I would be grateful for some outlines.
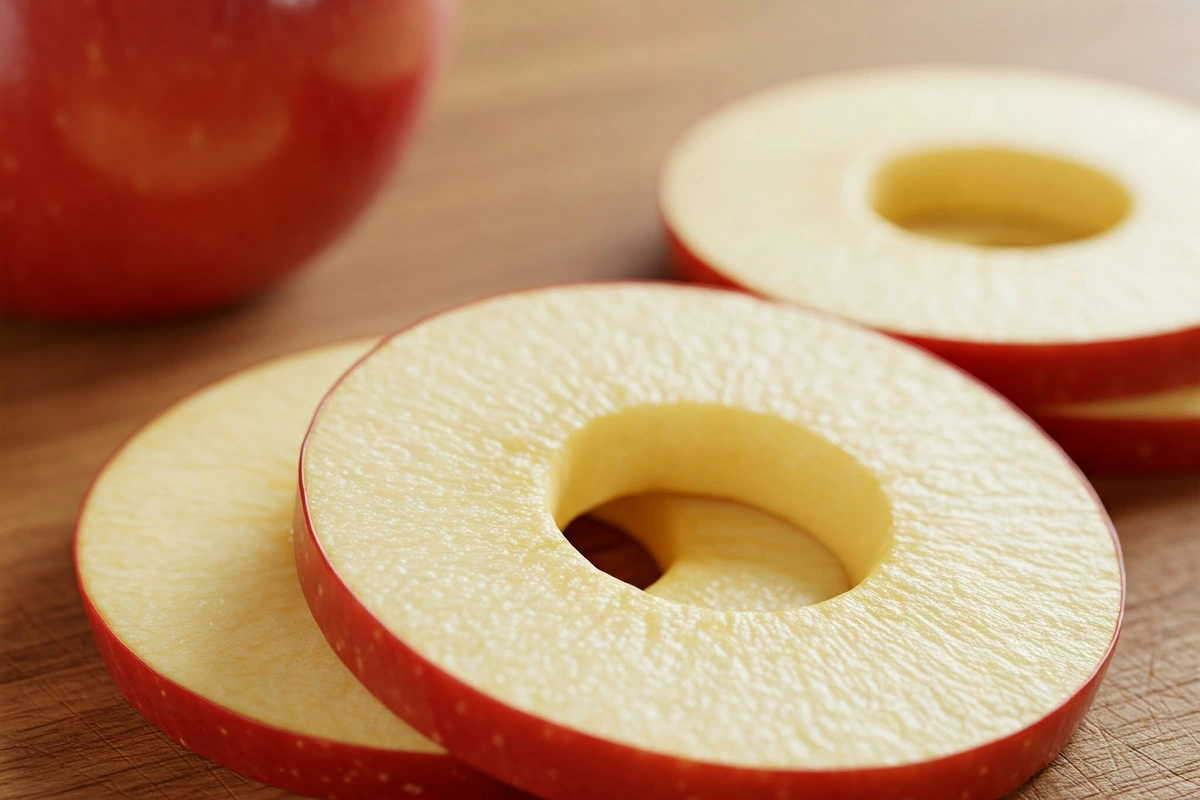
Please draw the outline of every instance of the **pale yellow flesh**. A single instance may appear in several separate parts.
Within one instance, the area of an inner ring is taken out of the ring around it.
[[[822,602],[851,588],[844,569],[834,554],[815,537],[778,517],[729,501],[681,495],[653,494],[616,499],[591,512],[591,516],[622,529],[643,545],[665,573],[644,591],[675,602],[728,611],[776,611]]]
[[[1121,572],[1108,522],[1087,485],[1051,442],[995,395],[926,355],[879,335],[736,294],[676,287],[630,286],[549,289],[494,299],[431,319],[387,342],[345,378],[316,420],[302,468],[316,536],[343,582],[386,627],[434,665],[502,702],[548,721],[629,745],[693,759],[759,767],[822,769],[917,762],[967,749],[1028,727],[1067,699],[1092,675],[1110,647],[1121,605]],[[823,603],[772,612],[725,612],[656,598],[597,570],[563,538],[560,525],[614,498],[654,491],[729,497],[778,516],[818,537],[838,556],[855,588]]]
[[[333,653],[311,617],[297,579],[291,540],[297,456],[308,422],[324,392],[373,342],[362,341],[305,352],[238,374],[181,402],[151,422],[110,461],[96,482],[81,516],[77,554],[84,590],[112,632],[154,671],[210,701],[265,725],[338,742],[405,751],[436,753],[442,750],[397,719],[363,689]]]
[[[702,121],[677,147],[665,163],[659,194],[665,222],[699,259],[749,289],[903,334],[954,340],[1005,343],[1083,342],[1160,334],[1200,326],[1200,110],[1141,90],[1080,78],[1009,69],[930,67],[858,72],[814,78],[748,98]],[[908,224],[911,231],[883,218],[876,205]]]
[[[1081,403],[1060,404],[1040,409],[1039,414],[1047,416],[1158,420],[1200,420],[1200,385],[1192,385],[1173,390],[1123,397],[1110,400]]]

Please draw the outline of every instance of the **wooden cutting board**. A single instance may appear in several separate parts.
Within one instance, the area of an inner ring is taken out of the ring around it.
[[[73,515],[91,474],[123,436],[168,401],[233,368],[310,344],[400,326],[427,312],[495,291],[548,282],[665,275],[654,207],[655,168],[669,143],[700,114],[747,91],[809,72],[912,61],[1004,62],[1070,69],[1139,83],[1200,100],[1200,3],[1193,0],[995,0],[991,2],[853,0],[746,2],[742,0],[478,0],[463,7],[457,52],[420,139],[399,177],[351,235],[298,278],[253,305],[210,319],[147,328],[93,332],[0,325],[0,800],[140,798],[280,798],[286,794],[251,783],[176,747],[139,718],[116,693],[94,650],[75,588],[69,547]],[[1183,800],[1200,794],[1200,476],[1098,484],[1122,537],[1130,585],[1123,640],[1093,710],[1063,756],[1015,796],[1027,800],[1073,798]]]

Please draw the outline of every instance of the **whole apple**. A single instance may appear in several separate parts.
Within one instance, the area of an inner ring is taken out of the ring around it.
[[[379,187],[406,139],[447,39],[449,8],[445,0],[0,0],[0,315],[78,322],[137,321],[206,312],[252,296],[311,257],[348,225]]]

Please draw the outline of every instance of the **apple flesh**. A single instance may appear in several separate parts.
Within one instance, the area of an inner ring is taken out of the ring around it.
[[[1200,384],[1175,390],[1089,403],[1065,404],[1035,410],[1033,417],[1085,471],[1106,474],[1147,474],[1180,471],[1200,470]]]
[[[310,616],[296,576],[290,532],[296,454],[308,417],[329,384],[373,344],[364,341],[307,351],[233,376],[178,403],[150,422],[115,453],[93,484],[79,514],[75,550],[79,586],[98,647],[116,685],[137,711],[181,745],[245,776],[306,795],[343,800],[420,796],[426,798],[514,798],[521,795],[465,766],[390,714],[359,685],[326,644]]]
[[[838,315],[919,345],[975,375],[1029,412],[1048,404],[1092,401],[1200,383],[1200,267],[1192,256],[1199,236],[1192,221],[1200,212],[1200,116],[1195,107],[1142,90],[1082,77],[1007,68],[929,66],[866,70],[812,77],[747,97],[705,118],[674,146],[659,175],[659,207],[676,273],[686,278],[735,288]],[[1154,135],[1138,138],[1110,122],[1115,115]]]
[[[206,0],[184,4],[129,0],[115,4],[40,0],[0,6],[0,314],[76,322],[141,320],[204,312],[253,296],[315,254],[348,225],[376,191],[407,138],[447,36],[448,3],[437,0],[318,0],[302,3]]]
[[[638,797],[987,800],[1011,791],[1052,760],[1082,719],[1111,657],[1122,615],[1124,578],[1114,530],[1087,483],[1053,443],[997,395],[919,350],[836,320],[729,292],[658,285],[610,285],[530,291],[489,300],[431,318],[385,341],[338,382],[318,411],[303,447],[295,527],[296,567],[315,619],[353,673],[393,711],[455,756],[510,784],[550,799]],[[722,610],[669,601],[604,575],[579,555],[560,532],[570,520],[615,498],[658,491],[728,498],[779,517],[819,538],[841,562],[852,588],[824,602],[770,612]]]

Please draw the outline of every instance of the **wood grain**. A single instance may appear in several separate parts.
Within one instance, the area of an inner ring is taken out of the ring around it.
[[[91,643],[73,581],[69,546],[72,518],[90,476],[120,439],[163,403],[225,372],[274,354],[353,334],[395,328],[425,313],[498,290],[550,282],[664,275],[653,193],[656,166],[669,143],[698,115],[741,93],[798,75],[837,68],[914,61],[1006,62],[1070,69],[1132,81],[1200,100],[1200,4],[1189,0],[1016,0],[966,3],[954,0],[808,2],[723,0],[524,0],[506,3],[476,0],[463,8],[456,56],[422,136],[400,174],[359,226],[313,267],[260,302],[222,315],[166,326],[104,331],[59,330],[10,324],[0,327],[0,800],[139,798],[280,798],[284,793],[251,783],[183,751],[147,726],[116,694]],[[1015,796],[1024,800],[1200,798],[1200,476],[1099,484],[1123,539],[1130,582],[1124,638],[1094,708],[1065,754]]]

